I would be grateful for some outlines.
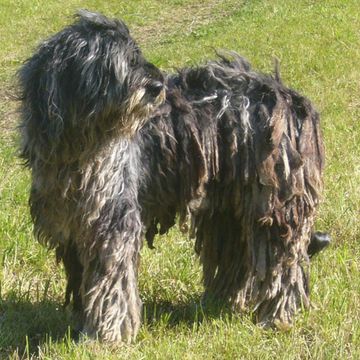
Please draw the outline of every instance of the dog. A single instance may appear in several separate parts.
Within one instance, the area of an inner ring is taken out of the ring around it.
[[[257,322],[264,325],[288,325],[299,308],[309,306],[309,257],[329,242],[327,237],[313,231],[314,217],[323,185],[324,150],[318,114],[308,99],[282,84],[279,75],[269,76],[253,71],[247,61],[234,52],[219,55],[218,59],[197,67],[183,69],[174,74],[165,74],[145,59],[124,22],[82,9],[74,23],[42,43],[18,72],[21,106],[21,156],[31,171],[30,210],[36,236],[41,243],[56,251],[57,259],[63,262],[67,278],[65,306],[71,303],[83,333],[106,342],[129,342],[135,339],[141,320],[141,303],[137,283],[140,251],[145,238],[151,248],[156,234],[165,234],[178,220],[180,228],[195,239],[195,249],[203,265],[204,301],[220,301],[237,311],[251,310]]]

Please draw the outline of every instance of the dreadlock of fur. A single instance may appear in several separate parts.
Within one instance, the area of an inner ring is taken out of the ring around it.
[[[246,61],[234,52],[200,67],[182,70],[164,79],[159,70],[145,60],[122,21],[108,19],[99,14],[82,11],[76,22],[45,42],[25,64],[19,73],[22,107],[22,156],[33,173],[30,203],[35,232],[41,242],[56,250],[59,260],[63,261],[67,276],[66,304],[72,303],[83,332],[106,341],[132,341],[139,329],[141,304],[137,287],[139,254],[144,236],[151,248],[155,234],[164,234],[173,226],[178,214],[181,228],[195,238],[195,248],[203,264],[205,299],[219,299],[239,310],[252,309],[262,324],[289,324],[298,308],[309,305],[308,249],[316,208],[322,186],[321,177],[324,159],[318,116],[309,101],[274,78],[254,72]],[[164,100],[164,81],[167,88]]]

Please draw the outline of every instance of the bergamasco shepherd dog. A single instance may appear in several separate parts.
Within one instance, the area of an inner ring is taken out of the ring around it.
[[[314,219],[323,183],[324,152],[318,114],[308,99],[283,84],[278,74],[271,76],[254,71],[246,60],[233,51],[219,55],[215,61],[167,74],[146,60],[123,21],[109,19],[100,14],[82,10],[72,24],[43,42],[18,72],[21,113],[21,155],[31,172],[30,206],[35,235],[41,243],[56,251],[57,258],[63,263],[67,278],[65,304],[72,307],[82,333],[107,342],[129,342],[135,338],[141,322],[141,302],[137,284],[140,252],[144,239],[151,247],[156,234],[164,234],[178,221],[181,229],[194,239],[195,248],[203,267],[204,303],[219,301],[235,311],[251,310],[257,323],[268,326],[287,326],[299,308],[309,306],[309,257],[329,242],[327,235],[313,231]]]

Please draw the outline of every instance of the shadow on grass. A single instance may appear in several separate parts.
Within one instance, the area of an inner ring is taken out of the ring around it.
[[[155,326],[161,323],[167,327],[175,327],[181,324],[191,327],[195,325],[200,324],[206,319],[213,319],[225,316],[225,317],[230,318],[233,314],[230,308],[221,303],[214,301],[208,301],[204,305],[199,297],[188,300],[190,301],[175,304],[169,301],[153,301],[145,302],[143,306],[143,323],[150,327]]]
[[[11,354],[16,353],[21,357],[26,357],[38,354],[38,346],[49,341],[62,341],[69,335],[70,317],[68,313],[62,309],[61,304],[47,300],[36,303],[31,303],[30,301],[14,300],[0,300],[0,358],[2,359]]]
[[[72,325],[70,312],[62,308],[61,304],[47,300],[41,302],[35,303],[23,300],[0,300],[0,359],[4,358],[15,353],[22,358],[29,358],[39,356],[39,347],[50,342],[55,343],[59,342],[66,343],[70,340],[78,340],[78,333],[70,330]],[[208,304],[204,308],[199,297],[183,303],[176,304],[166,301],[149,301],[144,303],[143,308],[143,323],[150,328],[156,326],[161,325],[167,327],[175,327],[181,324],[186,326],[193,327],[199,325],[205,319],[217,318],[221,315],[229,316],[231,312],[219,304],[215,303]]]

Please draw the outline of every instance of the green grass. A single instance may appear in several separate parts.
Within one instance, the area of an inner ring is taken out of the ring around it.
[[[360,359],[360,136],[360,18],[357,0],[309,0],[197,1],[183,0],[149,1],[93,1],[70,0],[65,2],[32,0],[2,0],[0,6],[0,307],[0,358],[87,359],[339,359]],[[124,18],[149,60],[167,70],[191,65],[212,57],[216,48],[234,49],[246,56],[258,70],[271,71],[274,56],[280,58],[283,81],[310,97],[320,110],[327,152],[326,187],[316,227],[330,230],[333,237],[332,247],[312,261],[311,283],[313,308],[297,316],[294,327],[288,332],[265,331],[251,323],[248,316],[204,311],[198,303],[202,290],[200,266],[192,251],[193,243],[174,230],[167,236],[156,240],[156,251],[143,248],[140,276],[140,289],[145,306],[144,321],[137,342],[129,346],[113,347],[93,342],[75,343],[69,335],[70,316],[61,309],[65,283],[63,274],[57,266],[53,255],[34,241],[27,206],[29,175],[21,166],[16,156],[16,106],[10,96],[14,88],[14,75],[19,66],[41,40],[70,22],[73,13],[80,7],[101,11],[107,15]]]

